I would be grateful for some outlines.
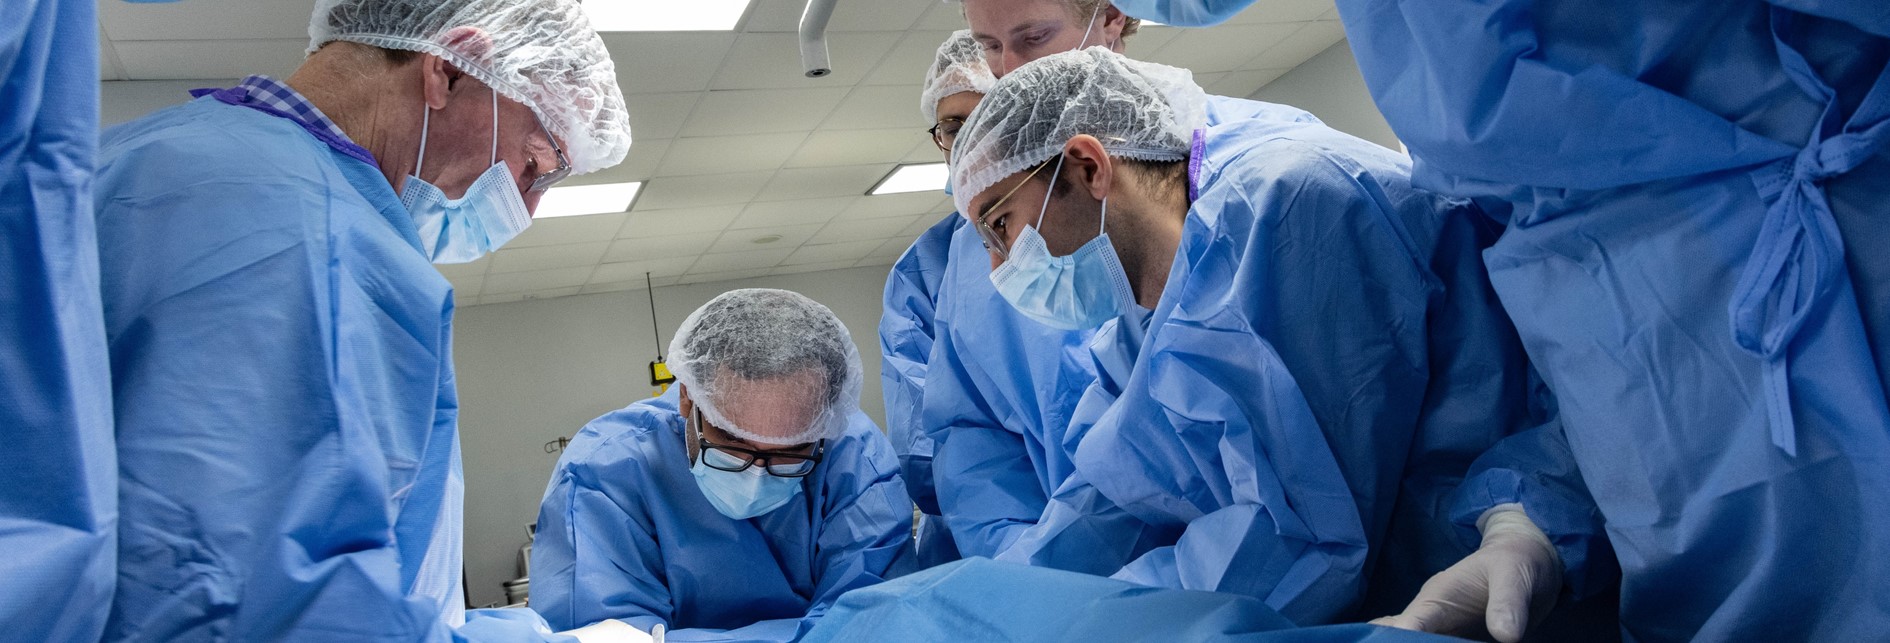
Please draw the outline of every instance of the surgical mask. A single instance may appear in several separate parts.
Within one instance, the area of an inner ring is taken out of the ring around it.
[[[1049,327],[1065,330],[1092,329],[1127,311],[1135,301],[1126,273],[1105,230],[1069,256],[1053,257],[1039,232],[1050,197],[1047,191],[1037,224],[1024,227],[1002,264],[990,276],[998,292],[1022,314]],[[1052,192],[1062,164],[1061,158],[1050,182]],[[1107,200],[1102,201],[1102,227],[1106,228]]]
[[[691,471],[698,487],[718,512],[732,519],[743,520],[766,514],[784,505],[801,491],[802,478],[786,478],[768,474],[763,467],[756,466],[737,472],[724,471],[708,466],[708,459],[717,458],[717,464],[730,467],[740,467],[742,462],[730,455],[713,450],[702,450]]]
[[[423,107],[423,132],[415,172],[407,178],[399,197],[417,227],[423,248],[434,264],[456,264],[474,261],[494,251],[514,238],[531,224],[530,213],[506,163],[496,157],[498,114],[497,92],[493,91],[493,131],[492,166],[477,178],[460,199],[448,199],[440,188],[418,177],[423,164],[431,110]]]

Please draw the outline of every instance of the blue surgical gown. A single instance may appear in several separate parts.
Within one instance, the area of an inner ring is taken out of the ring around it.
[[[0,455],[0,575],[0,619],[15,636],[52,641],[96,641],[104,627],[114,581],[118,475],[114,458],[109,371],[99,294],[98,256],[91,210],[94,154],[97,142],[97,31],[93,0],[9,0],[0,6],[0,424],[6,436]]]
[[[1247,642],[1273,641],[1315,643],[1422,641],[1448,642],[1460,639],[1359,624],[1299,628],[1254,597],[1212,592],[1152,588],[1095,576],[972,558],[845,595],[803,643],[972,641],[995,643],[1052,641]]]
[[[719,513],[701,492],[690,471],[676,389],[601,417],[584,427],[561,457],[541,503],[534,549],[531,605],[554,627],[565,630],[612,617],[646,630],[661,622],[670,629],[670,641],[789,641],[805,633],[842,593],[879,582],[911,535],[911,510],[890,443],[864,414],[856,412],[844,436],[828,442],[826,456],[795,498],[772,512],[747,520],[733,520]]]
[[[1890,506],[1890,210],[1890,15],[1879,0],[1738,2],[1340,0],[1339,8],[1370,92],[1416,160],[1415,182],[1435,189],[1500,204],[1511,212],[1507,232],[1485,255],[1494,285],[1560,408],[1560,426],[1544,435],[1520,436],[1479,463],[1453,511],[1466,526],[1489,505],[1518,500],[1560,546],[1605,536],[1620,561],[1623,633],[1643,640],[1865,640],[1889,632]],[[1572,581],[1591,575],[1572,567]]]
[[[1075,472],[1057,491],[1042,521],[999,559],[1091,572],[1155,586],[1228,592],[1258,597],[1297,624],[1321,624],[1350,616],[1364,593],[1377,554],[1451,559],[1425,551],[1413,533],[1387,538],[1399,501],[1421,516],[1475,457],[1504,436],[1530,427],[1527,366],[1476,265],[1476,254],[1493,232],[1472,205],[1412,189],[1403,156],[1318,124],[1251,119],[1208,127],[1196,149],[1198,195],[1188,213],[1179,250],[1156,310],[1120,317],[1103,326],[1091,346],[1100,374],[1076,408],[1073,431],[1084,433],[1074,457]]]
[[[947,261],[954,232],[963,225],[961,216],[953,212],[926,230],[895,263],[887,279],[882,302],[883,308],[878,330],[882,359],[881,376],[888,435],[899,458],[901,475],[911,499],[921,513],[913,559],[902,570],[923,569],[957,559],[960,555],[940,512],[933,476],[934,442],[922,428],[921,416],[929,362],[936,334],[934,319],[940,286],[947,271]]]
[[[289,119],[205,97],[111,129],[101,143],[96,205],[106,339],[109,343],[120,478],[117,584],[105,638],[148,640],[259,640],[280,637],[369,641],[448,641],[465,615],[459,589],[462,495],[450,331],[452,291],[421,250],[412,221],[378,168],[325,144]],[[498,621],[480,624],[491,639],[539,640],[532,623]]]
[[[920,425],[937,445],[933,465],[939,505],[963,555],[995,557],[1042,516],[1049,496],[1071,472],[1070,457],[1082,435],[1069,431],[1070,414],[1097,371],[1086,347],[1092,331],[1063,331],[1045,327],[1016,312],[990,282],[989,256],[975,230],[967,223],[954,234],[933,323],[935,341],[925,385]],[[1317,124],[1312,114],[1289,106],[1212,96],[1206,105],[1209,124],[1254,119]]]

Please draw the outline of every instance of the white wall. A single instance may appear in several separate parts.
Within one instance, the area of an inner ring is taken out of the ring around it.
[[[460,425],[466,481],[465,552],[469,596],[475,606],[500,601],[502,582],[516,578],[517,548],[526,541],[525,525],[536,520],[538,505],[558,455],[544,453],[545,442],[574,435],[588,420],[652,395],[646,364],[657,355],[646,292],[634,291],[471,307],[457,311],[454,346],[461,411]],[[663,350],[686,315],[726,290],[750,287],[782,288],[799,292],[830,307],[847,326],[860,351],[865,374],[862,404],[867,414],[883,425],[877,331],[887,267],[872,267],[655,289]]]
[[[1333,128],[1395,150],[1400,149],[1400,143],[1371,98],[1356,63],[1348,41],[1343,40],[1258,90],[1251,99],[1290,105],[1309,111]]]

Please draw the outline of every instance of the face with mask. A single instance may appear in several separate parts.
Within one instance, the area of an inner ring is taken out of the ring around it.
[[[1099,181],[1088,179],[1113,170],[1099,146],[1074,152],[1095,158],[1078,170],[1089,177],[1064,176],[1065,153],[1012,180],[1001,181],[972,200],[975,214],[971,217],[993,258],[992,282],[1000,294],[1023,314],[1050,327],[1068,330],[1095,328],[1113,317],[1129,312],[1137,304],[1130,281],[1108,232],[1108,190],[1091,188]]]
[[[428,75],[413,171],[401,181],[400,197],[413,219],[424,249],[435,263],[466,263],[496,250],[530,225],[531,213],[545,189],[571,172],[560,146],[529,109],[439,61],[442,82]]]
[[[804,480],[815,471],[824,455],[825,440],[799,444],[782,444],[743,439],[711,423],[685,389],[681,406],[686,421],[685,442],[692,475],[704,496],[718,512],[731,519],[743,520],[763,515],[780,508],[802,492]],[[793,402],[780,397],[805,389],[798,385],[771,388],[766,381],[749,385],[750,403]],[[731,416],[739,417],[739,409],[729,409]],[[758,426],[751,430],[766,432],[768,428]]]

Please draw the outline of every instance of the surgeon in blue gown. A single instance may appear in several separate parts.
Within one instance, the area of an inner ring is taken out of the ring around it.
[[[933,228],[904,258],[907,264],[944,258],[944,276],[934,297],[933,318],[888,310],[888,318],[901,317],[899,341],[908,347],[924,340],[932,345],[918,424],[933,444],[932,467],[937,503],[961,553],[968,556],[997,556],[1040,518],[1051,494],[1071,472],[1070,457],[1081,434],[1070,430],[1069,415],[1096,372],[1086,346],[1093,331],[1049,328],[1018,313],[999,296],[989,281],[988,254],[977,234],[959,223],[963,217],[954,214],[947,257],[930,258],[945,224]],[[1112,23],[1108,9],[1081,15],[1061,0],[1045,0],[1053,10],[1033,14],[1037,19],[1059,21],[1058,34],[1029,53],[1039,56],[1099,41],[1119,50],[1134,30]],[[1287,106],[1210,95],[1206,109],[1209,124],[1248,118],[1317,123],[1312,114]],[[1005,6],[1017,12],[1033,2]],[[1085,28],[1085,20],[1101,23],[1100,28]],[[988,60],[988,44],[976,43]],[[930,337],[916,331],[930,326]],[[941,48],[941,62],[951,52]]]
[[[114,581],[118,475],[114,453],[109,370],[99,292],[99,262],[91,209],[98,112],[96,3],[91,0],[20,0],[0,4],[0,427],[5,427],[6,443],[0,454],[0,551],[7,552],[0,566],[0,621],[17,635],[53,641],[97,641],[106,621]]]
[[[1260,597],[1298,624],[1330,622],[1354,610],[1387,529],[1416,437],[1433,432],[1458,440],[1457,471],[1501,436],[1528,426],[1526,370],[1473,268],[1480,232],[1470,206],[1410,188],[1402,156],[1312,123],[1253,118],[1196,129],[1205,122],[1206,98],[1182,70],[1140,63],[1095,48],[1037,60],[1001,80],[962,133],[952,161],[959,206],[991,244],[995,287],[1016,309],[1050,326],[1103,328],[1090,346],[1101,374],[1075,409],[1072,431],[1082,434],[1071,477],[1059,487],[1045,515],[999,558],[1102,574],[1150,585],[1232,592]]]
[[[603,619],[619,619],[642,630],[664,623],[671,641],[791,641],[806,633],[842,593],[877,583],[910,542],[911,511],[889,441],[858,409],[861,375],[858,354],[841,322],[825,307],[793,292],[747,288],[722,294],[688,317],[672,342],[668,359],[680,385],[665,395],[607,414],[585,426],[559,460],[541,506],[532,564],[532,607],[557,629],[582,626]]]
[[[520,610],[467,622],[460,593],[462,490],[451,344],[452,291],[431,262],[469,261],[497,247],[525,225],[541,190],[564,175],[604,169],[624,158],[630,134],[608,55],[575,1],[538,1],[523,24],[514,4],[480,0],[419,6],[399,0],[325,0],[314,10],[310,58],[286,82],[259,76],[113,129],[103,139],[96,203],[106,336],[109,342],[120,474],[117,583],[105,639],[540,640],[543,625]]]
[[[1416,180],[1435,189],[1501,204],[1511,211],[1508,231],[1486,255],[1493,281],[1561,409],[1560,431],[1520,439],[1482,461],[1454,510],[1466,533],[1490,507],[1517,504],[1560,543],[1607,536],[1620,560],[1623,634],[1639,640],[1863,640],[1890,630],[1890,595],[1881,590],[1890,564],[1890,412],[1885,403],[1890,374],[1890,40],[1890,16],[1874,1],[1691,2],[1434,2],[1418,10],[1397,1],[1347,0],[1339,4],[1372,94],[1418,161]],[[1421,599],[1394,623],[1446,631],[1482,617],[1475,607],[1554,589],[1528,586],[1479,589],[1484,579],[1523,563],[1480,551],[1432,582],[1470,610]],[[1592,497],[1566,493],[1575,478]]]
[[[1890,193],[1890,16],[1873,0],[1782,0],[1770,2],[1431,2],[1340,0],[1340,13],[1373,96],[1417,162],[1414,182],[1512,213],[1506,234],[1487,255],[1492,278],[1561,409],[1561,424],[1514,438],[1482,461],[1452,509],[1467,539],[1494,506],[1519,506],[1552,537],[1566,564],[1571,549],[1606,537],[1620,556],[1622,633],[1639,640],[1735,639],[1848,640],[1879,637],[1890,625],[1890,600],[1880,589],[1890,544],[1890,412],[1890,236]],[[1443,575],[1392,624],[1459,632],[1554,588],[1522,585],[1491,589],[1488,580],[1533,563],[1479,552]],[[1211,24],[1247,2],[1126,0],[1116,3],[1138,17]],[[1571,564],[1564,575],[1572,584],[1598,576],[1594,570]]]

